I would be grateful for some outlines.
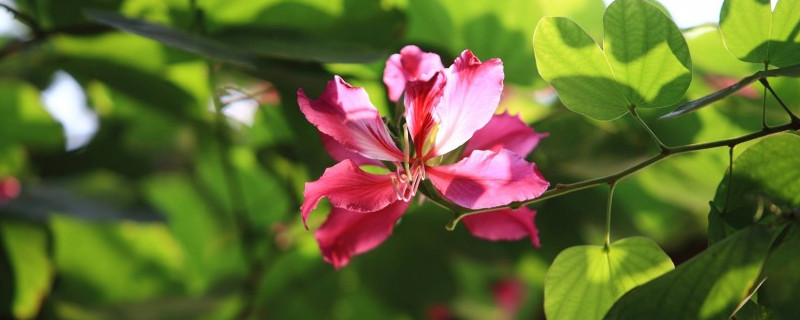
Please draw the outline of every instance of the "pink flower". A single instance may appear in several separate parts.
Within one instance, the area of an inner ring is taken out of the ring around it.
[[[484,209],[536,198],[550,186],[534,166],[521,156],[530,152],[544,135],[536,133],[518,118],[507,115],[494,115],[503,87],[503,66],[499,58],[482,62],[467,49],[448,69],[443,68],[438,55],[424,52],[413,46],[408,46],[388,59],[384,75],[391,97],[397,99],[405,91],[405,125],[397,144],[363,88],[352,87],[337,75],[317,100],[310,100],[302,89],[298,89],[298,104],[306,117],[320,132],[326,148],[339,163],[327,169],[317,181],[306,183],[301,211],[304,223],[321,198],[326,197],[333,207],[326,221],[315,233],[325,260],[339,268],[347,264],[352,256],[373,249],[391,235],[395,223],[405,211],[423,180],[429,179],[434,188],[450,202],[469,209]],[[474,215],[466,218],[465,223],[474,235],[493,240],[518,239],[527,235],[538,245],[533,218],[534,212],[528,209],[514,210],[509,209]],[[367,173],[358,167],[364,164],[382,165],[392,163],[395,171],[383,174]],[[452,152],[461,152],[465,157],[454,163],[441,163]],[[457,150],[464,144],[463,152]]]
[[[516,316],[525,299],[525,293],[526,289],[524,283],[518,279],[510,278],[495,284],[492,291],[495,302],[502,312],[503,316],[502,319],[514,319]]]
[[[21,191],[21,186],[18,180],[14,177],[9,177],[0,179],[0,205],[4,204],[11,201],[15,199],[20,195]]]

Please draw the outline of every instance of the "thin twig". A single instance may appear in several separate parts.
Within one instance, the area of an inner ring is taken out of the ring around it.
[[[609,183],[609,187],[607,199],[606,218],[606,234],[604,247],[607,251],[610,247],[611,222],[612,205],[613,195],[616,184],[616,180]]]
[[[765,89],[770,91],[770,92],[777,101],[786,112],[788,114],[792,121],[800,121],[796,115],[791,111],[773,89],[766,78],[760,78],[759,80],[765,88]]]
[[[766,122],[766,85],[765,87],[762,94],[762,127],[767,129],[768,125]],[[764,64],[764,70],[765,74],[769,69],[769,65],[766,61]],[[763,79],[763,77],[762,76],[759,80]]]
[[[521,202],[513,202],[507,205],[481,209],[470,209],[459,207],[453,210],[458,214],[446,227],[447,230],[453,230],[461,219],[469,215],[484,212],[508,208],[513,208],[536,203],[552,198],[564,195],[596,186],[618,181],[638,171],[673,155],[726,146],[731,147],[742,143],[778,133],[789,131],[796,131],[800,130],[800,122],[792,122],[783,125],[772,127],[768,127],[756,132],[735,138],[697,144],[693,144],[668,148],[653,156],[617,173],[611,175],[569,184],[556,184],[555,188],[549,190],[545,192],[537,198]]]
[[[5,4],[0,4],[0,8],[3,8],[8,11],[13,15],[15,19],[30,28],[34,35],[34,37],[37,37],[43,33],[43,31],[36,20],[29,16]]]
[[[733,186],[732,181],[733,177],[733,154],[735,146],[729,146],[729,163],[728,178],[728,182],[726,194],[726,200],[722,214],[723,216],[727,214],[731,197],[732,188]]]
[[[657,144],[660,150],[665,150],[670,148],[664,144],[652,130],[641,118],[636,111],[634,106],[631,106],[628,108],[631,115],[647,132],[656,144]]]

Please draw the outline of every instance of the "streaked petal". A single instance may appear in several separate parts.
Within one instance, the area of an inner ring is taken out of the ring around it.
[[[298,105],[308,120],[321,132],[334,138],[347,149],[373,159],[391,161],[397,161],[403,158],[403,154],[391,139],[388,130],[376,108],[372,105],[366,92],[363,88],[353,87],[337,76],[333,80],[328,82],[326,89],[317,100],[310,100],[302,89],[298,89]]]
[[[343,267],[350,261],[351,257],[368,251],[376,247],[386,240],[392,233],[395,224],[405,211],[409,203],[401,201],[396,201],[383,209],[375,212],[357,212],[339,208],[333,208],[322,226],[314,233],[321,250],[324,260],[334,265],[337,269]]]
[[[352,160],[345,160],[327,169],[317,181],[305,183],[304,200],[301,208],[302,219],[305,224],[309,214],[315,208],[322,197],[326,197],[331,202],[332,206],[358,212],[370,212],[382,209],[398,200],[390,176],[395,173],[383,174],[373,174],[362,171]]]
[[[427,80],[437,71],[444,69],[439,55],[422,51],[417,46],[409,45],[401,49],[400,53],[391,55],[387,61],[384,73],[383,80],[387,87],[389,92],[389,98],[394,102],[398,101],[403,92],[408,81],[423,80]]]
[[[433,108],[440,102],[445,84],[445,78],[442,72],[438,72],[427,81],[413,81],[406,83],[408,85],[404,103],[406,107],[406,122],[417,152],[416,154],[421,155],[426,142],[431,132],[438,122],[434,117]]]
[[[498,152],[478,150],[474,151],[467,157],[456,163],[442,166],[428,167],[427,172],[428,176],[435,187],[445,198],[463,207],[473,209],[481,209],[504,205],[517,201],[523,201],[535,198],[542,194],[550,184],[541,175],[534,164],[526,161],[518,155],[511,151],[503,149]]]
[[[368,158],[347,149],[340,143],[337,140],[330,136],[320,132],[320,136],[323,143],[324,147],[331,157],[336,161],[351,160],[357,165],[371,165],[384,166],[380,161]]]
[[[439,129],[436,137],[435,148],[436,155],[444,154],[457,148],[466,142],[474,133],[485,125],[490,120],[496,109],[502,92],[504,75],[502,62],[498,59],[492,59],[482,63],[470,51],[466,50],[461,55],[446,72],[447,78],[443,96],[439,104],[434,111],[439,122]]]
[[[504,209],[469,215],[463,218],[462,221],[475,238],[476,237],[493,241],[513,241],[522,239],[528,237],[533,245],[538,248],[540,245],[538,235],[538,230],[534,222],[535,216],[537,212],[526,207],[522,207],[518,209]]]
[[[537,133],[529,126],[521,120],[519,116],[513,116],[507,113],[495,114],[491,119],[484,127],[477,131],[467,143],[464,154],[469,154],[475,150],[483,150],[498,151],[502,149],[506,149],[514,152],[522,157],[526,157],[538,144],[541,139],[549,135],[546,133]]]

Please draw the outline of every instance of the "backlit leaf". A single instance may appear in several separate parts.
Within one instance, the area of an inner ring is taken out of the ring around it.
[[[547,273],[545,280],[545,313],[548,319],[600,319],[615,301],[629,290],[669,271],[674,267],[669,257],[650,238],[634,237],[620,240],[612,244],[607,250],[602,246],[581,246],[569,248],[558,255]]]

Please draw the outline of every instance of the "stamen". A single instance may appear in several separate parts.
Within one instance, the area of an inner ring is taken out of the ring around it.
[[[404,123],[403,127],[404,135],[404,167],[406,172],[409,172],[410,152],[410,147],[409,132],[407,123]]]
[[[404,133],[404,161],[402,165],[396,165],[396,169],[395,174],[391,176],[392,185],[398,200],[409,201],[414,197],[419,187],[421,181],[426,179],[425,164],[418,159],[414,159],[414,165],[411,164],[412,161],[410,151],[410,145],[408,125],[404,123],[403,127]]]

